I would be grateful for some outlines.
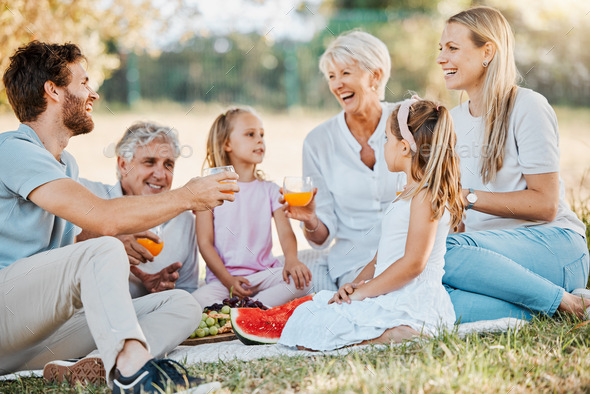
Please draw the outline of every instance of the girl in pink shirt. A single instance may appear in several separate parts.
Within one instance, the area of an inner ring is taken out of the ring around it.
[[[295,235],[279,201],[279,185],[264,180],[264,174],[255,167],[262,162],[265,152],[264,131],[261,119],[250,108],[231,108],[216,118],[209,132],[205,166],[212,167],[232,165],[239,176],[240,191],[233,203],[216,207],[211,211],[197,212],[196,219],[197,242],[201,254],[207,265],[206,285],[192,293],[203,308],[221,301],[229,296],[232,287],[234,296],[249,297],[271,308],[307,294],[310,288],[311,272],[297,257],[297,247]],[[272,244],[271,221],[274,217],[280,243],[285,257],[285,266],[271,254]]]

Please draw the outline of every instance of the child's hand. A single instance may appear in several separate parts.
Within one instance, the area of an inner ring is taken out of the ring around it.
[[[294,259],[289,262],[285,261],[285,266],[283,272],[283,279],[288,285],[290,282],[289,276],[292,276],[296,288],[299,290],[303,289],[305,284],[305,287],[309,286],[311,279],[311,272],[308,267],[298,260]]]
[[[242,276],[233,276],[229,283],[224,284],[229,291],[233,286],[233,295],[240,297],[250,296],[257,293],[258,286],[252,288],[249,280]]]
[[[340,304],[343,302],[350,304],[351,300],[361,300],[365,297],[360,298],[358,297],[354,297],[353,295],[356,289],[365,283],[365,280],[355,283],[347,283],[340,287],[340,288],[329,301],[328,304],[335,303]]]

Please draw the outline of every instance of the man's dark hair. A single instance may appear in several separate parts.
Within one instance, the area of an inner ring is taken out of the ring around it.
[[[18,49],[10,59],[10,63],[3,76],[3,82],[6,89],[8,99],[16,115],[20,122],[26,122],[35,121],[39,115],[47,109],[47,102],[44,96],[44,85],[46,81],[51,81],[61,87],[66,86],[70,83],[72,74],[67,65],[85,59],[79,47],[73,43],[59,44],[50,44],[37,41],[32,41]]]

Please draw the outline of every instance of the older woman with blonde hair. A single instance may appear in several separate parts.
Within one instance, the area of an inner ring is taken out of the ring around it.
[[[558,129],[556,115],[546,99],[539,93],[517,86],[519,75],[513,58],[514,38],[509,24],[499,11],[488,7],[477,7],[456,14],[448,20],[441,37],[438,61],[442,68],[447,89],[466,91],[470,99],[451,111],[455,124],[457,136],[457,151],[460,156],[463,192],[467,211],[464,221],[465,232],[448,236],[444,282],[450,294],[459,320],[463,322],[509,317],[528,318],[539,313],[551,316],[558,310],[587,318],[590,292],[584,289],[588,279],[589,260],[584,225],[568,207],[565,201],[564,185],[559,175],[559,160]]]
[[[362,31],[352,31],[338,36],[328,47],[321,57],[319,66],[327,81],[330,89],[343,110],[338,114],[312,130],[305,139],[303,149],[303,175],[312,177],[317,193],[311,203],[304,207],[286,206],[288,217],[302,221],[305,236],[313,248],[326,249],[335,241],[328,254],[310,264],[314,290],[337,290],[340,285],[351,282],[368,262],[374,257],[380,236],[380,221],[385,208],[395,197],[406,177],[401,173],[390,173],[384,160],[385,124],[395,104],[383,102],[387,82],[390,75],[391,61],[387,46],[374,36]]]

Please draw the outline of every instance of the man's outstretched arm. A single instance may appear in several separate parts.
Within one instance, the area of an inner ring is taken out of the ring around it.
[[[234,195],[223,191],[231,191],[238,192],[240,188],[234,183],[218,183],[224,179],[237,179],[237,174],[227,172],[206,177],[192,179],[183,187],[159,194],[148,196],[130,196],[107,200],[98,197],[77,182],[68,178],[58,179],[44,184],[36,188],[28,195],[28,199],[45,210],[72,223],[81,228],[101,235],[108,235],[131,234],[147,230],[173,218],[187,210],[203,211],[220,205],[225,201],[235,201]]]

